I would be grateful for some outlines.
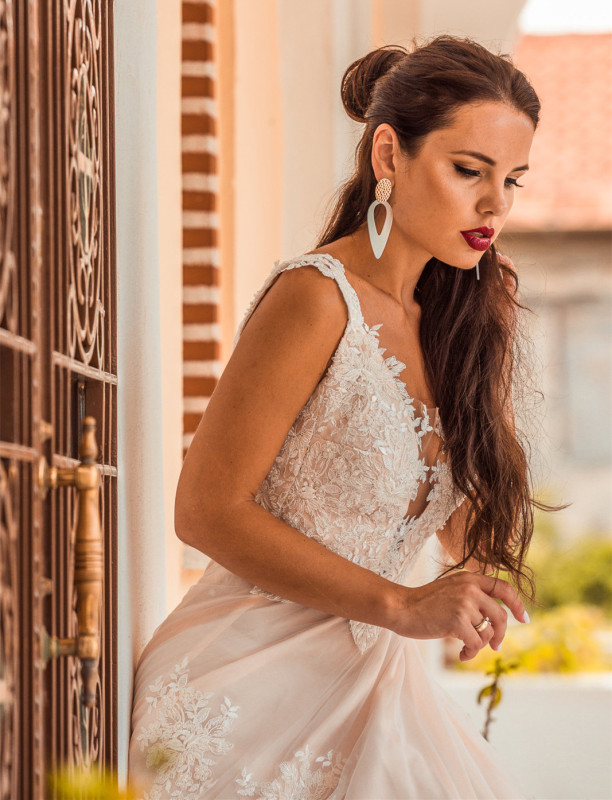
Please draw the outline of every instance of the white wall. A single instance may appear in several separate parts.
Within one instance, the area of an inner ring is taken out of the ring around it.
[[[457,0],[420,0],[419,33],[425,35],[445,33],[470,36],[491,49],[511,52],[516,41],[518,17],[527,0],[507,0],[493,4],[488,0],[471,0],[467,2],[457,2]]]
[[[279,251],[283,218],[282,201],[283,118],[284,112],[280,97],[279,74],[281,44],[276,0],[234,0],[234,83],[235,95],[234,122],[235,158],[233,179],[235,184],[234,257],[235,320],[237,326],[253,294],[273,267],[275,259],[282,257]]]
[[[124,778],[126,769],[133,666],[147,638],[166,612],[165,592],[158,590],[165,585],[164,478],[163,470],[159,244],[158,240],[157,109],[156,95],[157,39],[156,0],[115,0],[115,108],[118,334],[118,665],[119,718],[118,723],[119,773]]]
[[[161,336],[163,471],[166,574],[166,601],[168,611],[174,608],[182,598],[181,577],[183,545],[176,536],[174,529],[174,502],[177,483],[182,466],[183,401],[182,393],[182,196],[181,127],[181,31],[182,17],[181,0],[157,0],[158,43],[157,64],[157,127],[159,276],[160,280],[160,330]]]
[[[573,676],[546,675],[508,678],[500,684],[504,693],[501,703],[493,714],[495,720],[490,727],[490,742],[500,754],[529,797],[539,800],[606,800],[612,797],[612,682],[609,674],[585,674]],[[477,693],[489,680],[480,675],[444,673],[439,681],[482,730],[485,717],[484,707],[476,704]]]

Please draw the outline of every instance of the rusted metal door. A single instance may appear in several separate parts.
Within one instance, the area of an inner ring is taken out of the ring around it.
[[[116,475],[116,293],[114,200],[112,0],[1,0],[0,5],[0,799],[51,797],[46,776],[64,765],[116,766]],[[99,659],[97,651],[97,627],[100,634]]]

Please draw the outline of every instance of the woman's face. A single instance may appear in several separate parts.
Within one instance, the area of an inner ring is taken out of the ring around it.
[[[451,126],[432,132],[426,137],[418,154],[413,159],[400,153],[395,131],[387,124],[380,125],[374,134],[373,160],[377,177],[389,177],[394,185],[389,202],[393,210],[393,224],[391,235],[404,237],[411,250],[422,254],[426,260],[433,256],[445,263],[462,268],[473,268],[501,231],[512,206],[517,183],[528,167],[529,152],[535,128],[527,115],[504,103],[487,101],[467,104],[457,109]],[[479,228],[484,229],[479,233],[468,233]]]

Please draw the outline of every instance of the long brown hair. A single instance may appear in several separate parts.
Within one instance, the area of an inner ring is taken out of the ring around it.
[[[415,299],[421,306],[420,339],[428,377],[439,410],[454,483],[468,498],[463,560],[453,568],[462,568],[471,557],[495,571],[506,570],[522,592],[534,599],[533,579],[524,562],[533,530],[533,507],[557,510],[533,498],[527,443],[515,428],[511,392],[516,380],[515,360],[519,352],[518,312],[524,308],[515,297],[519,279],[509,260],[498,257],[492,244],[479,262],[480,281],[476,281],[472,272],[431,259],[422,272],[415,291]],[[354,232],[364,224],[377,182],[371,164],[373,134],[382,122],[394,128],[403,152],[414,158],[428,133],[452,124],[454,111],[466,102],[501,101],[525,113],[537,128],[541,103],[525,75],[514,67],[508,55],[495,55],[471,39],[442,35],[409,52],[401,46],[382,46],[352,63],[344,73],[341,90],[343,104],[350,117],[366,126],[356,150],[356,172],[340,188],[317,244],[317,249]]]

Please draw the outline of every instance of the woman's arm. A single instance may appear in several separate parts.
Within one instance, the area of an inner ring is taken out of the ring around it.
[[[334,614],[383,625],[395,600],[396,585],[348,561],[291,527],[260,506],[254,498],[281,447],[289,429],[323,375],[347,324],[346,304],[335,282],[322,275],[315,266],[283,272],[264,296],[245,327],[204,413],[184,461],[177,489],[175,508],[175,527],[179,537],[251,583],[290,600]]]
[[[438,581],[436,588],[407,589],[343,558],[276,518],[253,500],[296,418],[323,375],[347,324],[346,307],[337,285],[314,268],[304,267],[281,274],[260,302],[243,331],[199,425],[184,462],[176,492],[175,527],[180,539],[200,550],[237,575],[277,595],[324,612],[382,626],[419,639],[454,635],[466,642],[472,657],[488,640],[486,632],[479,635],[472,626],[486,614],[498,620],[493,639],[502,639],[506,622],[497,612],[500,607],[491,597],[501,597],[519,618],[525,609],[509,585],[475,575],[467,589],[464,577],[454,576]]]

